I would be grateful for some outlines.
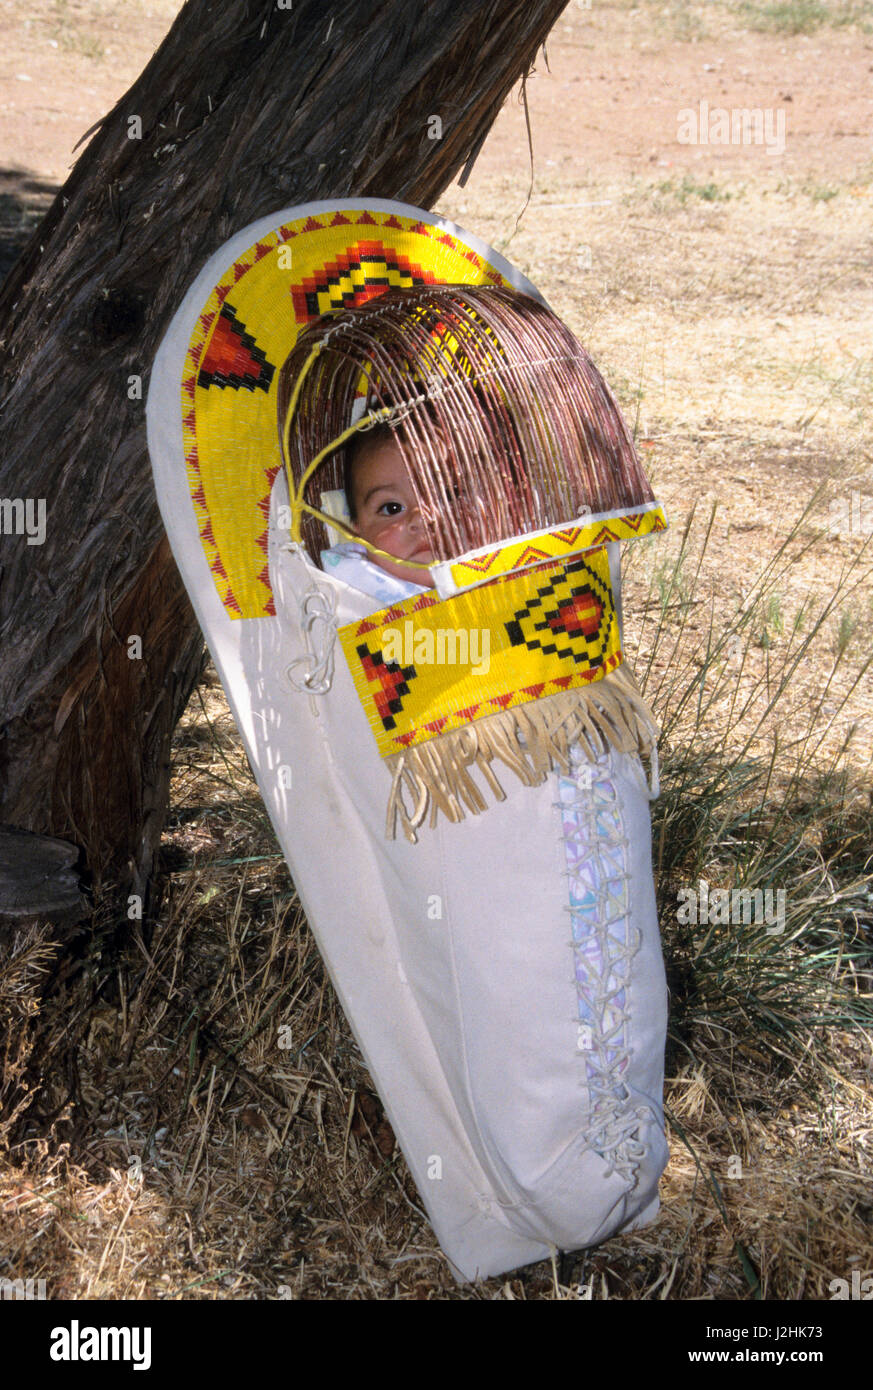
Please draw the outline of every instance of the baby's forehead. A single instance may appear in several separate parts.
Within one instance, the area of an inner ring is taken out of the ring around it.
[[[452,462],[453,454],[438,430],[429,429],[423,437],[393,431],[388,434],[381,433],[369,438],[365,431],[353,449],[352,462],[355,470],[365,465],[370,473],[377,471],[410,476],[414,469],[426,468],[429,462],[435,458],[443,464]]]

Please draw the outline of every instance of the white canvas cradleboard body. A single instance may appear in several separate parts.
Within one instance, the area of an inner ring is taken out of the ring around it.
[[[210,291],[237,254],[301,210],[293,208],[244,230],[208,262],[175,317],[154,364],[148,403],[149,444],[160,506],[170,541],[316,942],[452,1271],[459,1280],[487,1277],[547,1257],[553,1248],[577,1249],[652,1220],[666,1156],[662,1104],[666,996],[652,881],[648,793],[640,759],[612,750],[532,788],[502,776],[506,799],[461,822],[422,827],[416,843],[384,837],[386,773],[334,630],[372,613],[374,601],[316,566],[279,523],[289,496],[282,472],[270,492],[267,553],[275,616],[232,618],[220,596],[191,496],[178,395],[191,336]],[[317,667],[316,693],[302,689],[301,673]]]

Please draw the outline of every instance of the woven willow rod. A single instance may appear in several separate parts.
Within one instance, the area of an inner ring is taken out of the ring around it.
[[[350,426],[357,397],[365,390],[367,409],[389,408],[389,422],[406,463],[435,558],[442,561],[504,538],[563,524],[585,513],[633,508],[654,500],[619,408],[593,361],[558,317],[538,300],[506,288],[459,285],[426,286],[387,291],[365,304],[317,319],[302,333],[281,370],[278,389],[279,430],[284,430],[292,393],[305,364],[309,363],[290,426],[290,467],[296,485],[313,459]],[[318,509],[322,490],[342,488],[346,444],[331,451],[304,488],[304,501]],[[328,544],[324,525],[307,515],[302,533],[313,559]],[[314,347],[322,349],[310,363]]]

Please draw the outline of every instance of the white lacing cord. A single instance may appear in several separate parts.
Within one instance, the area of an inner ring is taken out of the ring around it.
[[[638,1133],[642,1126],[653,1119],[651,1111],[644,1107],[622,1115],[617,1114],[606,1117],[601,1123],[596,1133],[589,1135],[585,1148],[594,1152],[607,1161],[606,1178],[616,1171],[624,1178],[632,1182],[636,1180],[636,1167],[647,1155],[647,1146],[639,1140]]]
[[[629,990],[631,962],[642,944],[642,933],[629,923],[627,906],[620,914],[610,910],[608,899],[615,896],[618,878],[629,888],[630,876],[626,867],[617,874],[616,865],[603,862],[604,849],[619,850],[625,863],[630,848],[619,799],[611,786],[606,794],[610,769],[606,769],[583,789],[576,785],[568,801],[560,798],[556,805],[574,815],[574,821],[564,827],[564,843],[570,881],[577,877],[580,860],[601,860],[600,884],[596,890],[598,919],[590,927],[597,939],[599,964],[590,958],[584,960],[589,979],[583,982],[576,976],[578,996],[591,1012],[591,1048],[585,1050],[590,1124],[584,1147],[600,1155],[607,1164],[605,1177],[617,1171],[627,1182],[635,1182],[639,1163],[644,1160],[648,1149],[639,1140],[640,1125],[651,1116],[646,1109],[630,1109],[630,1094],[622,1075],[633,1054],[625,1031],[631,1023]],[[571,753],[571,788],[578,779],[579,760],[576,748]],[[609,929],[624,918],[624,940],[617,940]],[[607,829],[599,817],[607,807],[614,815],[614,825]],[[583,951],[585,943],[574,935],[570,944],[575,952]],[[653,759],[653,787],[657,788],[657,753]],[[567,905],[571,916],[581,916],[579,907]],[[615,999],[625,991],[625,1006],[616,1006]],[[599,784],[596,794],[593,781]]]
[[[327,693],[331,686],[333,677],[333,654],[337,631],[336,618],[336,595],[330,590],[313,584],[298,600],[298,615],[306,646],[306,655],[291,662],[286,668],[287,679],[295,690],[313,695]],[[300,668],[307,668],[301,678],[297,673]]]

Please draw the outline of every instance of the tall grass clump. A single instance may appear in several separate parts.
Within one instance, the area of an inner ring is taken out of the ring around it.
[[[672,557],[663,555],[663,540],[643,544],[643,578],[629,571],[637,591],[629,606],[644,615],[632,660],[661,725],[661,795],[653,808],[655,865],[671,999],[671,1047],[677,1066],[683,1057],[706,1065],[710,1085],[732,1092],[737,1064],[744,1061],[788,1081],[802,1070],[810,1083],[833,1074],[837,1033],[873,1026],[873,814],[868,759],[845,712],[873,662],[873,644],[852,663],[842,616],[873,573],[866,547],[846,564],[832,588],[817,600],[806,598],[793,620],[786,621],[783,595],[794,566],[820,541],[810,524],[818,497],[802,513],[768,565],[734,598],[706,593],[703,577],[715,533],[716,508],[702,527],[691,511]]]
[[[764,0],[740,0],[732,6],[740,21],[755,31],[776,33],[788,36],[812,33],[822,27],[858,27],[864,32],[870,32],[870,23],[873,18],[873,6],[869,0]]]

